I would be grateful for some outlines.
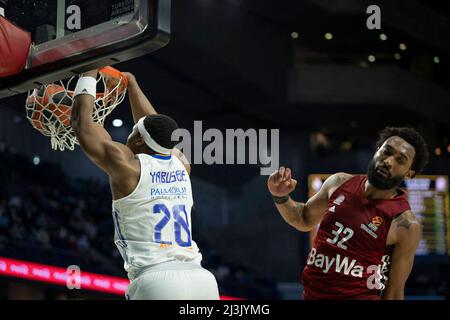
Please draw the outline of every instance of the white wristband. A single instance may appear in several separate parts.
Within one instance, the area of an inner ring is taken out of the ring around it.
[[[97,82],[95,78],[93,77],[88,76],[86,77],[82,77],[78,80],[77,85],[74,92],[74,99],[77,95],[81,95],[86,94],[93,96],[95,100],[96,98],[96,90]]]

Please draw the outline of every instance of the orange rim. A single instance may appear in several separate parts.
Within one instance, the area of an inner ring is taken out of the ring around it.
[[[116,69],[112,67],[108,66],[104,67],[103,67],[98,70],[100,74],[105,75],[109,77],[117,79],[121,79],[124,85],[124,86],[123,90],[127,88],[128,86],[128,80],[126,76],[123,73]],[[106,95],[103,93],[97,93],[96,96],[97,99],[104,97]],[[68,90],[67,92],[69,95],[73,97],[74,93],[73,91]]]
[[[126,76],[121,72],[113,67],[108,66],[99,69],[99,73],[112,77],[112,78],[121,79],[126,87],[128,86],[128,80]]]

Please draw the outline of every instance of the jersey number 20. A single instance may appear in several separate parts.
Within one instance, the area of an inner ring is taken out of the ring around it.
[[[191,247],[191,234],[189,226],[188,218],[186,210],[185,205],[174,205],[172,209],[172,213],[174,220],[174,225],[175,241],[179,246],[184,247]],[[171,219],[171,213],[167,206],[163,204],[156,204],[153,208],[153,213],[158,214],[163,213],[164,217],[155,225],[154,232],[155,232],[154,236],[155,242],[162,244],[170,245],[173,243],[170,241],[162,241],[162,230],[167,224]],[[183,242],[181,235],[182,230],[186,232],[187,236],[187,240]],[[183,220],[182,214],[186,217]]]

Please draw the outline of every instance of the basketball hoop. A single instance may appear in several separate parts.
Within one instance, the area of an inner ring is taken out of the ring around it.
[[[72,76],[67,82],[60,81],[42,86],[40,88],[30,91],[26,103],[26,107],[27,117],[33,127],[44,135],[50,137],[52,149],[64,151],[65,149],[74,150],[75,144],[79,144],[71,125],[70,121],[73,99],[74,89],[80,76]],[[104,67],[99,70],[99,76],[97,80],[97,95],[94,106],[93,117],[93,121],[103,126],[106,118],[124,99],[126,95],[128,80],[121,72],[111,67]]]

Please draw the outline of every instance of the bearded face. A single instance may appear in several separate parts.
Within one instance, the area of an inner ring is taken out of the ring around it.
[[[387,190],[392,189],[397,187],[401,184],[404,179],[404,175],[398,176],[392,176],[387,166],[382,164],[377,166],[376,162],[373,158],[369,164],[367,174],[369,183],[379,190]]]
[[[383,145],[379,148],[370,162],[367,173],[369,183],[376,188],[380,190],[385,190],[394,189],[398,187],[406,177],[414,176],[414,172],[411,168],[413,164],[415,153],[414,147],[401,138],[396,136],[393,136],[386,140]]]

